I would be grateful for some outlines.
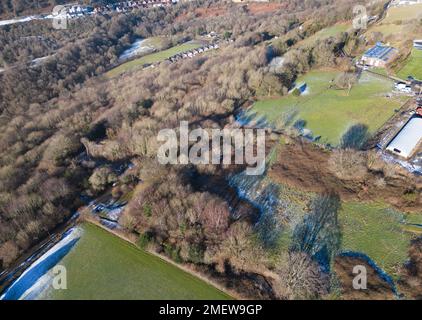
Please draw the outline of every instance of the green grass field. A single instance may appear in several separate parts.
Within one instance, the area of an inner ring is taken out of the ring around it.
[[[230,297],[216,288],[147,252],[143,251],[119,238],[92,224],[84,224],[82,237],[75,247],[61,262],[67,269],[68,290],[53,290],[49,294],[48,299],[216,299],[230,299]]]
[[[350,203],[343,203],[339,218],[342,228],[343,239],[342,240],[342,249],[365,253],[387,272],[394,276],[398,268],[406,261],[408,249],[411,240],[416,234],[404,231],[408,222],[405,215],[383,204],[377,203],[365,204],[367,203],[348,202]],[[422,214],[411,218],[419,221],[422,216]]]
[[[417,4],[415,5],[396,7],[390,8],[386,17],[383,23],[391,23],[400,21],[404,21],[416,19],[422,16],[422,4]]]
[[[388,76],[388,73],[386,69],[385,68],[377,67],[372,67],[371,70],[373,72],[383,76]]]
[[[343,32],[345,32],[352,27],[350,24],[336,24],[336,25],[323,29],[317,32],[313,35],[307,38],[302,41],[298,42],[297,46],[306,46],[311,45],[316,42],[315,41],[319,40],[323,40],[330,37],[338,35]]]
[[[393,7],[389,9],[385,18],[378,23],[370,26],[366,33],[367,35],[378,32],[382,33],[387,42],[399,49],[406,45],[406,41],[412,40],[418,38],[418,31],[408,23],[417,18],[422,18],[422,4],[418,4],[416,5],[398,7]]]
[[[394,110],[400,107],[404,100],[403,98],[386,98],[385,94],[392,91],[393,82],[367,73],[363,74],[358,84],[354,86],[349,95],[347,95],[347,90],[328,89],[330,85],[330,81],[334,79],[338,73],[333,71],[313,71],[297,80],[297,84],[307,83],[309,92],[299,97],[291,95],[276,99],[261,100],[255,103],[250,112],[260,116],[266,117],[269,122],[276,123],[280,119],[285,118],[289,115],[294,116],[294,120],[306,120],[306,128],[311,130],[314,136],[321,136],[320,142],[338,145],[343,134],[354,124],[364,124],[368,126],[369,132],[374,133],[394,114]]]
[[[114,77],[128,71],[133,70],[147,64],[151,64],[163,61],[168,58],[174,55],[197,48],[201,47],[203,45],[199,42],[189,42],[179,45],[175,46],[166,50],[161,51],[146,55],[138,59],[133,60],[122,64],[112,69],[106,73],[106,77]]]
[[[417,79],[422,80],[422,50],[419,50],[413,49],[411,54],[409,58],[405,63],[403,67],[397,74],[400,78],[406,79],[410,75]]]
[[[350,251],[359,252],[367,255],[385,271],[394,277],[397,273],[397,268],[403,265],[408,257],[408,251],[411,240],[422,234],[422,212],[408,214],[397,211],[385,203],[373,202],[368,203],[358,202],[342,202],[341,208],[338,214],[338,219],[341,230],[341,244],[340,251]],[[294,208],[294,212],[299,215],[298,221],[301,221],[306,213],[306,204],[315,196],[311,193],[302,193],[281,185],[280,197],[284,203],[288,203]],[[293,230],[286,226],[279,238],[278,243],[277,252],[286,251],[291,247],[293,239]]]
[[[395,34],[400,34],[404,29],[403,25],[389,24],[377,24],[379,25],[370,26],[372,27],[368,30],[368,34],[370,32],[378,32],[382,33],[385,37],[388,37]]]

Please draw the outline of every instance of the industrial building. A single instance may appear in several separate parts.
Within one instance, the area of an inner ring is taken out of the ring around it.
[[[374,67],[384,67],[395,59],[398,55],[398,50],[392,47],[383,45],[382,43],[378,43],[366,52],[363,56],[361,60],[362,64]]]
[[[412,157],[422,142],[422,116],[415,114],[405,125],[387,146],[387,150],[403,158],[408,159]]]

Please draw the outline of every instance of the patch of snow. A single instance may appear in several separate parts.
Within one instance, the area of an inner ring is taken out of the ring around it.
[[[280,71],[284,63],[285,59],[284,57],[274,57],[269,64],[269,71],[271,72],[275,72]]]
[[[264,116],[259,116],[255,113],[247,111],[242,110],[237,114],[235,116],[235,121],[236,125],[241,127],[246,126],[250,126],[256,128],[264,128],[271,127],[267,120]]]
[[[116,222],[111,221],[104,219],[100,219],[100,223],[110,230],[119,229],[121,228],[120,225]]]
[[[126,50],[120,55],[119,60],[120,61],[124,61],[132,58],[141,54],[146,54],[154,51],[155,49],[152,45],[148,45],[148,39],[137,39],[131,46],[131,47]]]
[[[0,298],[0,300],[16,300],[26,298],[34,299],[48,284],[48,276],[44,277],[49,271],[61,261],[79,240],[82,234],[82,229],[77,227],[69,229],[66,233],[63,234],[62,239],[38,259],[15,280],[12,284],[3,294]]]
[[[118,207],[120,208],[113,209],[107,212],[107,217],[111,220],[118,221],[119,217],[120,219],[121,214],[123,211],[124,207]]]
[[[305,90],[300,94],[303,95],[309,95],[310,94],[310,90],[308,85]]]
[[[382,152],[382,156],[383,160],[389,163],[397,164],[401,166],[410,172],[418,175],[422,175],[422,155],[420,156],[416,156],[416,158],[412,161],[408,161],[400,159],[392,155]]]
[[[31,66],[37,66],[44,62],[46,60],[51,57],[50,55],[48,56],[42,57],[34,59],[31,62]]]
[[[18,23],[26,22],[34,20],[44,19],[43,17],[37,16],[29,16],[25,17],[19,18],[7,20],[0,20],[0,26],[3,26]]]

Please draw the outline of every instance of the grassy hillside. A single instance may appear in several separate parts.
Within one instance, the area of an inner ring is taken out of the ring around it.
[[[351,28],[351,25],[347,23],[343,23],[341,24],[337,24],[330,27],[326,28],[323,29],[311,36],[307,38],[302,41],[298,42],[297,46],[310,46],[314,44],[317,40],[323,40],[327,38],[335,36],[347,31],[347,30]]]
[[[139,249],[134,246],[94,225],[87,224],[83,226],[83,236],[74,249],[60,263],[67,268],[68,284],[68,290],[53,290],[47,298],[54,299],[229,299],[227,295],[199,279],[164,261]]]
[[[367,35],[371,33],[378,32],[382,33],[385,41],[396,47],[401,48],[405,45],[408,40],[412,40],[416,38],[419,38],[420,32],[416,27],[415,19],[422,19],[422,4],[399,7],[393,7],[388,10],[385,18],[377,24],[371,26],[366,33]]]
[[[343,250],[350,250],[365,253],[387,272],[393,275],[402,264],[406,261],[408,248],[411,240],[416,234],[407,231],[406,224],[414,220],[421,221],[422,215],[414,215],[407,220],[405,215],[383,204],[377,203],[370,203],[370,204],[354,202],[343,203],[342,209],[339,216],[342,227],[343,238],[342,245]]]
[[[422,4],[415,4],[417,5],[406,6],[396,7],[390,8],[385,19],[384,19],[383,23],[392,23],[406,21],[419,18],[422,16]]]
[[[389,80],[364,73],[358,84],[354,86],[349,95],[346,90],[329,89],[330,83],[338,73],[334,71],[312,71],[297,81],[298,84],[307,83],[309,92],[299,97],[291,95],[285,97],[258,101],[253,107],[251,112],[261,116],[265,116],[270,122],[274,122],[289,115],[293,115],[295,120],[306,120],[306,127],[312,131],[314,136],[321,136],[321,142],[338,145],[340,139],[350,126],[356,124],[364,124],[368,126],[370,132],[374,132],[378,129],[394,114],[394,110],[400,106],[403,101],[402,99],[384,97],[386,93],[391,92],[392,84]]]
[[[419,50],[413,49],[411,54],[407,61],[405,63],[403,67],[399,70],[398,75],[400,77],[404,79],[405,79],[410,75],[411,75],[416,78],[422,80],[422,50]]]
[[[161,51],[146,55],[138,59],[133,60],[122,64],[106,73],[106,77],[113,77],[119,75],[123,73],[137,68],[147,64],[151,64],[163,61],[168,58],[174,55],[197,48],[201,47],[203,45],[198,42],[189,42]]]

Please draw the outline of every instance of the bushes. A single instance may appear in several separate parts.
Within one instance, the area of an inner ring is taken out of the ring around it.
[[[18,257],[19,251],[18,247],[11,241],[8,241],[0,245],[0,259],[2,268],[6,268],[7,267]]]
[[[301,92],[299,88],[295,88],[292,92],[292,95],[296,97],[299,97],[301,94]]]
[[[0,185],[0,192],[12,190],[16,189],[24,180],[25,178],[21,169],[12,165],[6,165],[8,166],[4,166],[0,167],[0,181],[2,182]]]
[[[60,134],[50,139],[50,140],[47,148],[44,153],[44,158],[43,160],[48,162],[52,161],[54,165],[59,166],[63,164],[63,162],[69,160],[70,156],[75,154],[81,146],[77,140],[75,136],[67,136]]]
[[[359,152],[351,149],[335,149],[332,153],[328,163],[329,168],[332,173],[340,179],[345,180],[349,180],[362,181],[365,177],[368,171],[367,168],[367,161],[366,156],[363,152]]]
[[[117,177],[110,167],[106,166],[105,166],[95,169],[89,180],[91,187],[97,192],[104,191],[106,187],[113,183],[117,181]]]
[[[337,87],[341,89],[348,89],[350,90],[353,85],[358,81],[357,76],[353,73],[351,73],[343,72],[336,77],[334,81]]]
[[[203,244],[198,244],[194,243],[189,246],[189,253],[188,258],[187,260],[193,263],[198,264],[203,263],[204,253],[205,249]]]
[[[217,197],[207,193],[195,192],[188,186],[182,184],[183,178],[182,173],[172,171],[165,176],[156,177],[154,183],[149,180],[149,187],[140,188],[133,197],[124,213],[122,220],[131,220],[130,227],[142,235],[142,242],[146,243],[145,234],[148,234],[148,243],[152,240],[163,247],[166,255],[175,259],[199,263],[204,260],[205,248],[212,248],[214,244],[219,242],[229,227],[230,212],[226,203]]]
[[[151,217],[152,215],[152,207],[150,205],[146,204],[144,204],[143,208],[143,212],[146,217]]]
[[[146,249],[150,242],[153,241],[153,235],[151,233],[145,232],[146,233],[141,234],[138,239],[137,243],[140,248],[145,249]]]
[[[89,157],[105,158],[111,162],[136,158],[141,163],[139,177],[144,183],[137,188],[120,221],[127,229],[141,234],[137,242],[141,247],[155,245],[176,261],[216,264],[218,270],[224,271],[227,263],[238,271],[266,272],[268,258],[248,220],[232,222],[230,209],[226,202],[214,194],[193,189],[188,178],[192,173],[157,165],[154,160],[157,148],[156,136],[160,129],[177,127],[181,119],[210,127],[224,126],[226,117],[242,104],[258,94],[265,95],[285,94],[298,73],[306,72],[313,64],[332,64],[336,62],[334,52],[344,39],[319,43],[316,49],[297,49],[286,55],[286,66],[281,73],[268,75],[267,64],[273,54],[261,42],[268,38],[268,30],[280,36],[298,25],[321,4],[291,0],[284,12],[262,15],[250,14],[246,8],[228,7],[228,15],[220,17],[203,17],[181,20],[176,18],[192,12],[203,2],[184,3],[167,9],[142,10],[121,16],[88,18],[90,29],[51,34],[41,21],[34,30],[25,26],[10,26],[11,33],[0,30],[0,46],[7,49],[8,61],[13,62],[9,49],[18,48],[30,55],[49,54],[44,46],[12,45],[14,41],[30,33],[53,39],[57,46],[56,54],[44,64],[33,68],[19,66],[1,75],[0,102],[1,122],[0,143],[2,147],[0,177],[1,182],[0,195],[0,236],[2,264],[10,263],[21,250],[27,248],[73,211],[75,194],[81,192],[88,175],[91,188],[96,192],[103,191],[118,179],[110,166],[103,166],[91,171],[94,166],[88,166],[84,153],[77,157],[83,142]],[[201,26],[205,32],[215,31],[237,39],[235,43],[221,48],[217,53],[125,75],[115,80],[92,78],[111,66],[133,35],[132,30],[144,37],[155,35],[171,35],[175,39],[189,39]],[[261,235],[273,236],[269,231],[275,222],[270,217],[261,223]],[[304,10],[299,17],[287,17],[285,12],[296,11],[298,4]],[[215,170],[202,166],[199,171],[214,175]],[[135,180],[121,178],[120,183],[132,184]],[[246,212],[241,218],[250,218]]]
[[[288,260],[286,264],[280,264],[281,268],[279,270],[280,280],[274,287],[279,297],[286,299],[316,299],[329,293],[329,278],[328,274],[324,274],[316,262],[312,260],[308,254],[301,252],[292,252],[288,254]]]

